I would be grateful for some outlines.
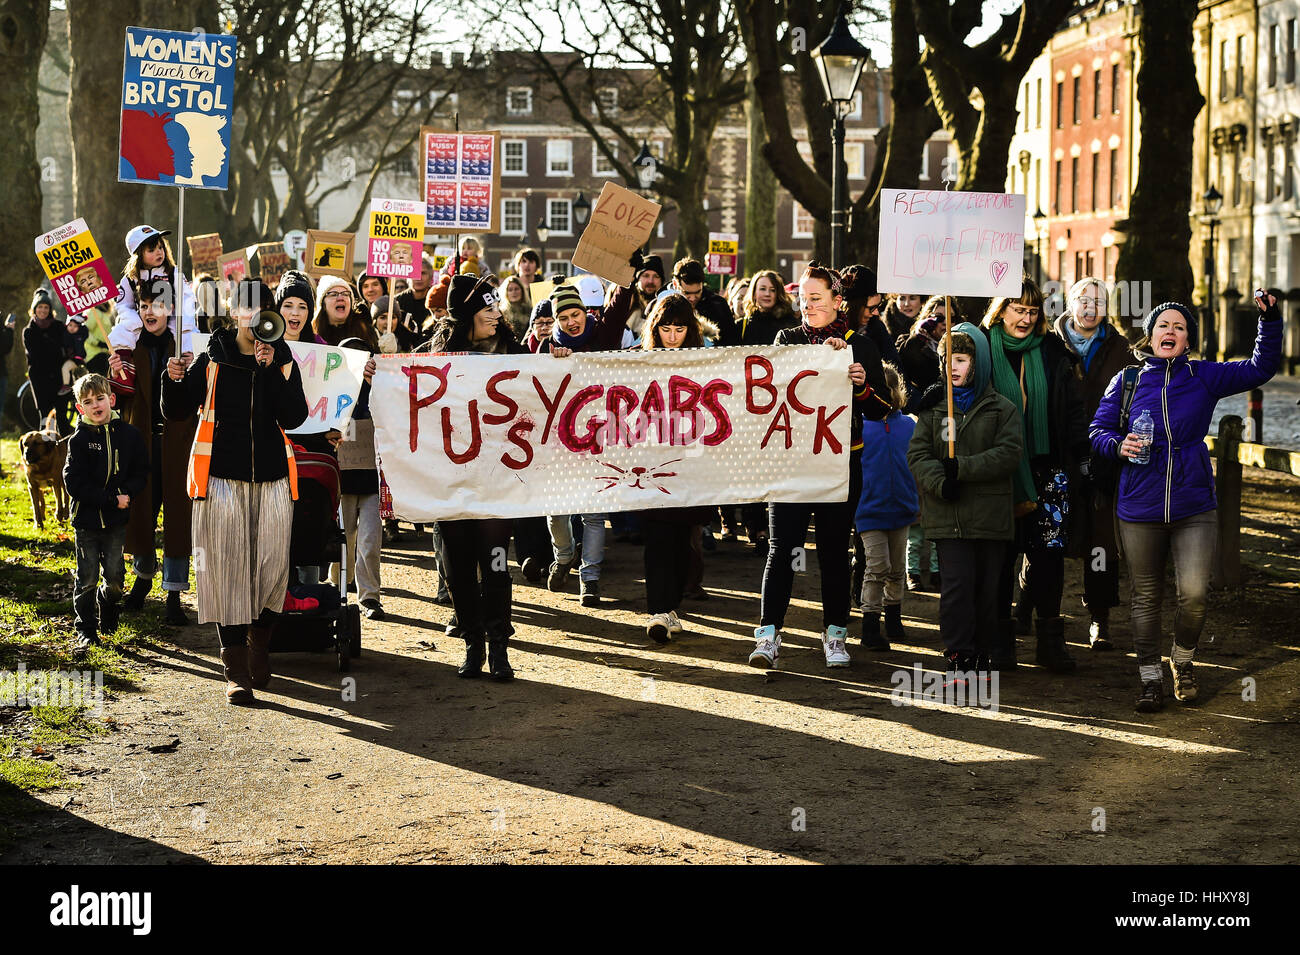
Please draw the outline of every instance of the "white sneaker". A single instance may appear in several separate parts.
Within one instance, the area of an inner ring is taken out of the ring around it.
[[[675,611],[671,611],[666,615],[670,620],[669,630],[671,634],[679,634],[683,632],[684,628]]]
[[[823,648],[827,666],[833,668],[850,666],[850,658],[846,648],[847,628],[833,625],[827,628],[822,637]]]
[[[780,636],[773,625],[766,625],[755,629],[756,646],[748,659],[749,664],[756,667],[767,669],[777,669],[780,645]]]
[[[649,637],[657,643],[668,643],[672,627],[672,621],[669,614],[660,613],[650,616],[646,630]]]

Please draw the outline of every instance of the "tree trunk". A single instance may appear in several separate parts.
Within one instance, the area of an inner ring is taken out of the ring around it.
[[[1141,139],[1138,160],[1138,173],[1127,220],[1122,227],[1127,239],[1121,246],[1116,267],[1117,280],[1151,282],[1150,301],[1191,302],[1194,281],[1187,251],[1191,241],[1190,212],[1192,180],[1194,120],[1205,102],[1198,85],[1192,47],[1195,7],[1176,0],[1145,0],[1138,36],[1141,64],[1136,78]]]
[[[37,85],[42,52],[48,34],[49,0],[0,0],[0,75],[5,76],[0,88],[0,164],[0,181],[6,185],[6,200],[0,204],[0,253],[6,266],[0,270],[0,323],[11,310],[21,317],[15,331],[15,344],[8,361],[9,394],[15,392],[26,370],[20,336],[26,320],[22,316],[44,274],[33,251],[33,242],[41,228],[41,189],[35,142],[38,116]]]
[[[745,228],[742,243],[744,266],[742,274],[752,275],[759,271],[778,268],[777,247],[776,204],[778,185],[770,166],[763,157],[762,147],[766,142],[766,126],[754,82],[757,66],[755,58],[750,54],[747,65],[747,93],[746,112],[748,127]]]

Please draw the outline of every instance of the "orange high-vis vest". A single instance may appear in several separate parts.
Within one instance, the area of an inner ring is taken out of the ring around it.
[[[215,388],[219,364],[209,359],[207,370],[207,389],[203,408],[199,420],[191,452],[187,474],[189,498],[199,500],[206,498],[216,420],[214,408]],[[280,428],[286,451],[290,487],[292,498],[295,502],[298,498],[297,466],[292,443]]]

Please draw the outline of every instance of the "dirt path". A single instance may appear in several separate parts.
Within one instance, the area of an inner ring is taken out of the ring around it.
[[[224,705],[212,628],[185,628],[140,657],[141,692],[120,696],[106,707],[117,729],[61,760],[82,773],[80,789],[42,794],[28,831],[0,862],[212,861],[217,862],[658,862],[1283,862],[1297,856],[1300,648],[1294,635],[1300,570],[1300,483],[1277,479],[1251,483],[1245,538],[1252,557],[1273,567],[1251,575],[1243,597],[1216,595],[1203,655],[1201,704],[1145,718],[1131,710],[1136,690],[1132,657],[1089,654],[1074,569],[1066,605],[1079,673],[1065,679],[1028,667],[1002,681],[999,712],[890,704],[893,672],[937,659],[936,600],[930,595],[908,595],[908,645],[873,656],[851,644],[853,668],[833,674],[822,663],[810,574],[798,582],[779,674],[767,675],[746,666],[761,566],[743,544],[725,543],[707,561],[708,602],[687,604],[685,637],[661,649],[643,635],[639,547],[613,543],[607,552],[605,608],[587,612],[569,595],[516,584],[515,683],[457,680],[462,645],[441,633],[449,611],[426,600],[433,582],[424,543],[390,551],[384,569],[386,623],[365,625],[365,653],[352,669],[356,701],[344,701],[332,655],[276,655],[277,677],[257,710]],[[1243,701],[1242,678],[1254,678],[1256,700]],[[1127,625],[1119,624],[1116,640],[1128,647]]]

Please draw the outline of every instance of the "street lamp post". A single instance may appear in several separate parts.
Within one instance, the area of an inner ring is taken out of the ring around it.
[[[572,208],[575,221],[578,226],[584,226],[589,216],[591,208],[591,204],[580,191],[578,198],[574,202]]]
[[[543,264],[543,274],[546,275],[546,271],[548,264],[546,249],[546,244],[549,237],[550,229],[544,216],[538,222],[535,229],[539,243],[541,247],[541,256]]]
[[[647,143],[643,141],[640,151],[633,161],[641,191],[648,199],[650,190],[657,176],[657,163],[650,151]],[[648,255],[650,250],[650,237],[647,237],[646,242],[642,249],[642,255]]]
[[[1203,212],[1202,221],[1208,228],[1209,232],[1204,266],[1207,284],[1205,334],[1203,353],[1211,360],[1217,360],[1217,350],[1216,267],[1215,232],[1220,223],[1218,217],[1223,201],[1222,195],[1212,183],[1203,196]]]
[[[831,225],[831,267],[837,269],[841,267],[844,250],[848,200],[844,156],[845,118],[852,109],[852,103],[863,68],[870,55],[869,51],[849,33],[845,7],[841,5],[830,35],[811,52],[832,114],[832,135],[833,157]]]
[[[1037,261],[1036,268],[1038,284],[1041,288],[1044,283],[1046,272],[1042,255],[1042,244],[1044,240],[1046,231],[1046,215],[1039,205],[1032,216],[1035,230],[1035,254]]]

